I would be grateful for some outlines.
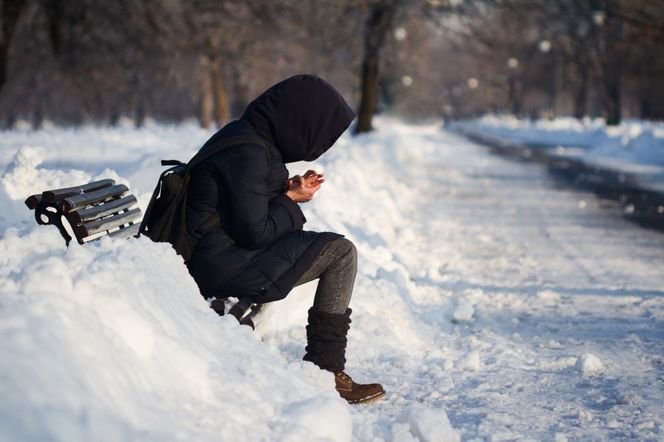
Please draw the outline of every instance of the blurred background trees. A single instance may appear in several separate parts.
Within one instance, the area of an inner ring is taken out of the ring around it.
[[[39,128],[45,121],[73,125],[89,123],[115,124],[128,117],[139,127],[148,118],[175,122],[196,117],[202,126],[221,125],[240,114],[248,101],[275,82],[299,72],[320,75],[336,86],[359,112],[356,132],[370,130],[374,112],[390,112],[408,118],[463,118],[489,112],[505,112],[528,117],[600,116],[615,124],[624,118],[664,119],[664,2],[645,0],[121,0],[0,0],[0,127],[9,128],[24,120]]]

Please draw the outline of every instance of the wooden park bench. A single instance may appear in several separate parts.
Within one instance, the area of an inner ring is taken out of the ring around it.
[[[25,203],[30,210],[34,210],[35,219],[39,225],[53,225],[57,227],[68,245],[72,239],[63,221],[63,217],[68,223],[79,244],[83,244],[104,236],[123,238],[138,236],[142,211],[138,208],[132,208],[137,202],[136,197],[128,193],[127,187],[110,179],[105,179],[79,186],[45,191],[41,194],[34,194],[27,198]],[[240,299],[235,303],[220,299],[211,301],[211,308],[220,315],[229,314],[235,317],[242,324],[255,328],[253,320],[261,308],[244,299]]]
[[[142,213],[140,208],[132,208],[137,202],[136,197],[128,193],[128,188],[122,184],[115,184],[115,180],[105,179],[78,186],[44,191],[43,193],[31,195],[26,199],[25,203],[30,210],[34,210],[35,219],[39,225],[53,225],[57,227],[68,245],[72,238],[69,232],[73,233],[79,243],[82,244],[106,235],[118,238],[127,238],[138,234]],[[63,218],[67,221],[70,227],[68,231],[63,222]]]

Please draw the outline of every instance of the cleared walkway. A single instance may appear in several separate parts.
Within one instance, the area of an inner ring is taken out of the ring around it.
[[[389,400],[377,407],[359,410],[360,420],[355,436],[364,440],[374,436],[398,439],[394,431],[378,431],[381,421],[392,419],[415,425],[402,411],[407,404],[420,403],[428,407],[446,409],[452,426],[461,431],[463,439],[517,440],[660,439],[664,431],[664,234],[635,226],[602,207],[603,203],[591,194],[558,186],[541,165],[502,158],[452,133],[439,133],[411,134],[409,145],[416,146],[419,141],[438,144],[435,154],[404,165],[408,182],[422,198],[404,229],[414,231],[389,245],[413,275],[432,262],[439,267],[414,280],[416,286],[401,295],[422,328],[421,335],[430,337],[429,350],[420,358],[354,364],[361,373],[372,365],[371,379],[388,379]],[[362,421],[375,431],[358,428]]]

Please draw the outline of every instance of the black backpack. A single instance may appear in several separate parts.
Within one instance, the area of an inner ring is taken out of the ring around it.
[[[186,229],[185,218],[187,202],[187,193],[192,171],[199,164],[223,150],[230,147],[243,144],[258,144],[267,149],[263,141],[255,136],[241,135],[228,138],[207,148],[203,148],[186,164],[176,160],[161,160],[162,166],[172,166],[161,174],[147,208],[138,232],[147,236],[155,242],[170,242],[177,253],[183,257],[186,263],[189,260],[196,244],[196,239]],[[197,230],[203,233],[220,224],[219,214],[215,214],[201,226]]]

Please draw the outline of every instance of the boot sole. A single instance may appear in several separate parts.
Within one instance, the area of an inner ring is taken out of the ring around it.
[[[385,391],[376,394],[376,395],[350,402],[349,400],[349,403],[354,405],[359,404],[368,404],[377,402],[383,399],[385,395]]]

